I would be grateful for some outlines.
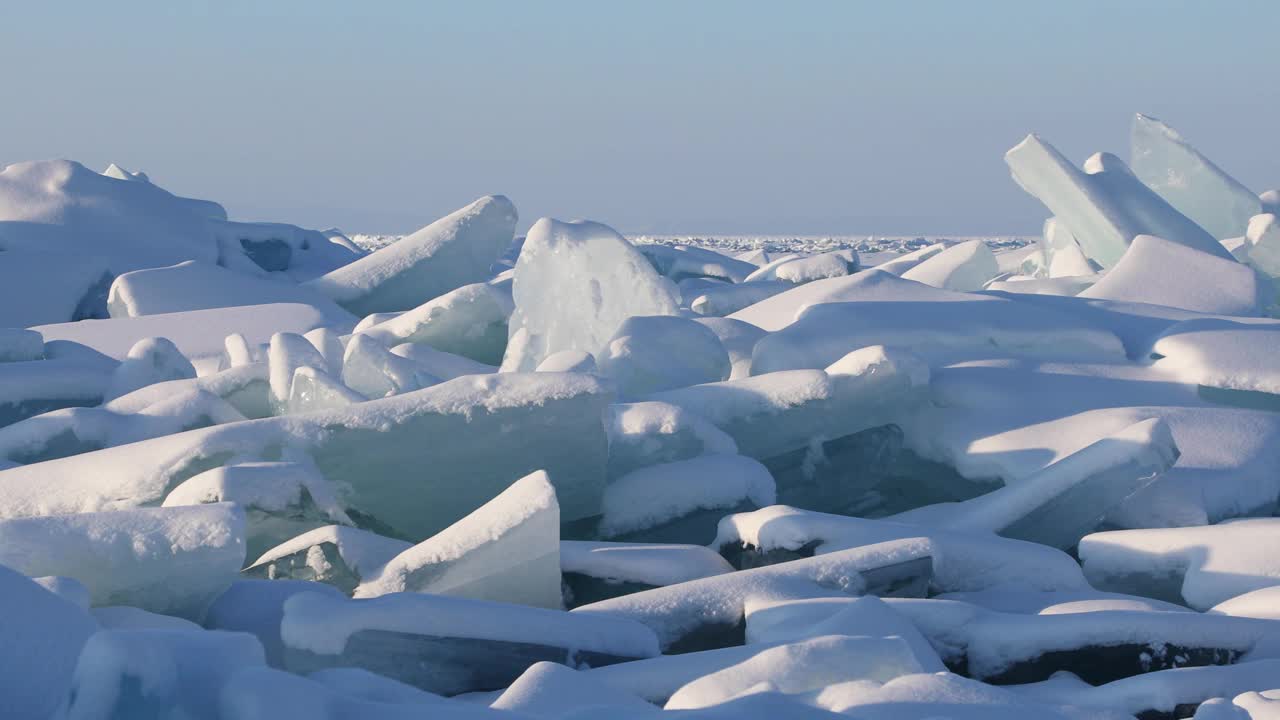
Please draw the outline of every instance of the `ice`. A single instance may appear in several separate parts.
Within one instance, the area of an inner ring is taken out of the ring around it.
[[[320,327],[302,334],[324,358],[326,362],[325,370],[331,374],[340,375],[345,351],[343,338],[334,329],[327,327]]]
[[[567,372],[597,374],[597,365],[595,359],[590,353],[579,350],[566,350],[552,354],[539,363],[535,372]]]
[[[1055,218],[1045,220],[1042,233],[1041,245],[1046,258],[1048,275],[1052,278],[1089,275],[1095,273],[1098,269],[1085,255],[1078,242],[1069,229]]]
[[[98,630],[97,624],[81,607],[50,592],[14,570],[0,565],[0,694],[5,715],[15,718],[47,718],[65,698],[81,649],[88,638]]]
[[[7,519],[0,522],[0,563],[32,576],[63,575],[75,578],[90,589],[93,605],[130,605],[155,612],[190,618],[199,616],[211,600],[234,580],[244,561],[244,514],[238,507],[228,503],[176,508],[150,508],[127,511]]]
[[[644,625],[626,619],[419,593],[398,593],[370,599],[345,600],[302,592],[285,601],[281,632],[285,647],[286,668],[294,672],[307,672],[327,667],[362,667],[434,693],[446,694],[503,688],[534,663],[543,660],[590,667],[658,655],[657,639]]]
[[[329,297],[357,316],[380,312],[408,310],[461,286],[484,279],[489,267],[511,244],[517,216],[516,209],[507,198],[498,195],[484,197],[385,247],[311,281],[307,285]]]
[[[101,258],[46,252],[41,250],[4,248],[4,262],[0,263],[0,327],[23,327],[107,317],[106,294],[113,278]]]
[[[1023,189],[1043,202],[1078,241],[1087,256],[1105,268],[1114,267],[1134,237],[1145,234],[1154,234],[1225,259],[1231,257],[1210,234],[1173,208],[1138,180],[1118,157],[1101,152],[1088,159],[1082,172],[1052,146],[1035,135],[1030,135],[1004,155],[1014,179]]]
[[[614,230],[602,224],[587,221],[567,223],[543,217],[529,231],[514,271],[513,294],[515,309],[510,321],[510,337],[502,365],[503,371],[530,371],[549,355],[564,350],[584,350],[598,357],[626,319],[633,316],[678,315],[677,291],[671,282],[658,275],[644,256]]]
[[[1249,218],[1245,236],[1245,250],[1249,264],[1273,279],[1280,278],[1280,223],[1274,213],[1263,213]]]
[[[425,344],[403,343],[392,348],[392,353],[413,361],[429,374],[444,380],[449,380],[466,375],[495,373],[499,369],[495,366],[478,362],[467,357],[435,349]]]
[[[1280,689],[1273,689],[1262,692],[1245,692],[1232,699],[1232,704],[1243,710],[1247,713],[1247,720],[1275,720],[1280,717]],[[1239,715],[1229,716],[1233,720],[1245,717]],[[1213,720],[1207,717],[1201,720]]]
[[[856,251],[837,251],[808,256],[783,258],[755,270],[744,280],[750,283],[760,283],[778,280],[793,284],[802,284],[822,279],[845,276],[858,269],[858,259]]]
[[[944,289],[964,292],[980,290],[1000,273],[995,256],[984,242],[976,240],[955,245],[927,259],[901,274],[901,278]]]
[[[1233,597],[1258,589],[1280,584],[1280,564],[1273,549],[1280,538],[1280,520],[1272,518],[1249,518],[1200,527],[1124,530],[1096,533],[1081,540],[1079,552],[1085,573],[1095,587],[1181,602],[1200,610],[1206,610]]]
[[[44,576],[31,578],[36,583],[53,594],[70,602],[81,609],[89,610],[91,599],[89,589],[81,582],[73,578],[61,576]]]
[[[1019,294],[1034,294],[1068,296],[1076,296],[1096,283],[1101,278],[1099,274],[1049,278],[1034,278],[1023,276],[1015,276],[1002,280],[991,281],[984,289],[991,292],[999,292]]]
[[[113,630],[179,630],[183,631],[200,630],[200,625],[182,618],[150,612],[129,606],[104,606],[91,609],[90,614],[101,628]]]
[[[0,363],[23,361],[32,361],[44,359],[44,340],[42,335],[37,331],[20,328],[8,328],[0,327]]]
[[[1079,295],[1083,297],[1125,302],[1153,304],[1212,314],[1258,316],[1273,302],[1273,289],[1261,282],[1249,266],[1230,259],[1221,259],[1174,242],[1150,235],[1141,235],[1134,238],[1126,253],[1103,278]]]
[[[749,376],[751,372],[751,356],[756,343],[767,334],[764,330],[745,322],[728,318],[697,318],[696,321],[712,330],[720,340],[722,346],[729,355],[731,370],[728,380],[736,380]]]
[[[636,711],[657,714],[657,709],[637,696],[608,686],[593,678],[589,674],[570,669],[560,664],[545,661],[534,664],[504,691],[490,706],[495,709],[514,712],[539,718],[559,718],[571,713],[609,714],[621,707]]]
[[[243,668],[264,665],[263,647],[253,636],[243,633],[139,629],[135,630],[103,630],[93,635],[85,645],[76,666],[68,699],[54,716],[55,720],[108,720],[116,718],[189,718],[193,720],[218,720],[217,699],[222,688],[232,674]]]
[[[197,373],[191,363],[172,342],[165,338],[157,337],[138,341],[114,371],[109,385],[104,395],[104,400],[112,400],[149,385],[168,381],[195,378]]]
[[[509,294],[489,283],[473,283],[460,287],[405,312],[356,330],[390,347],[406,343],[412,343],[463,356],[477,362],[492,365],[501,363],[508,336],[508,318],[512,312],[512,302]]]
[[[947,245],[943,243],[935,243],[901,255],[882,263],[872,266],[877,270],[899,276],[927,260],[947,249]]]
[[[598,530],[603,537],[611,537],[653,528],[702,510],[730,509],[747,501],[756,507],[772,505],[776,499],[776,490],[773,478],[765,467],[753,459],[736,455],[709,454],[691,459],[641,468],[618,478],[605,488],[603,504],[603,516]]]
[[[1043,704],[1010,691],[1017,688],[999,688],[949,673],[903,675],[882,685],[854,682],[834,685],[815,693],[814,702],[842,714],[868,720],[930,720],[941,716],[953,720],[1022,720],[1027,717],[1042,720],[1127,720],[1131,715],[1092,708],[1084,710],[1068,706]]]
[[[636,249],[648,259],[658,273],[676,282],[686,278],[696,278],[700,277],[719,278],[735,283],[742,282],[756,269],[751,263],[729,257],[701,247],[680,245],[673,246],[649,243],[636,244]]]
[[[289,389],[289,396],[284,408],[286,414],[296,414],[324,410],[335,410],[368,400],[365,396],[351,389],[327,373],[312,366],[301,366],[296,368]]]
[[[111,283],[107,304],[111,318],[133,317],[226,307],[284,303],[305,304],[313,307],[323,316],[326,326],[353,328],[358,319],[320,293],[287,280],[258,277],[193,260],[166,267],[142,269],[122,274]]]
[[[324,356],[311,342],[300,334],[281,332],[271,336],[268,354],[269,378],[272,403],[278,411],[286,407],[291,395],[291,387],[297,368],[310,367],[325,372],[328,366]]]
[[[706,419],[733,437],[742,455],[762,459],[810,446],[815,436],[832,439],[893,422],[895,413],[908,408],[920,398],[928,384],[928,370],[921,360],[910,353],[877,346],[855,350],[823,370],[797,370],[765,374],[737,380],[693,386],[651,395],[649,399],[669,403]]]
[[[647,402],[614,404],[609,406],[605,421],[609,444],[608,473],[610,478],[618,478],[639,468],[661,463],[683,460],[706,454],[736,454],[738,449],[734,439],[695,412],[666,402]]]
[[[1280,348],[1280,323],[1270,321],[1244,322],[1214,318],[1196,318],[1171,325],[1151,346],[1152,356],[1156,358],[1153,367],[1170,372],[1184,382],[1221,389],[1259,393],[1280,393],[1280,369],[1274,361]]]
[[[664,316],[638,316],[627,318],[595,356],[599,374],[615,381],[622,399],[633,399],[657,392],[704,383],[727,380],[731,371],[729,356],[712,330],[690,319]]]
[[[276,580],[237,580],[214,600],[205,614],[203,624],[209,630],[222,632],[247,633],[257,637],[263,649],[266,662],[273,667],[284,667],[284,648],[281,638],[281,624],[284,603],[290,598],[300,593],[312,593],[341,598],[341,593],[337,589],[322,583],[280,579]]]
[[[312,581],[329,584],[350,595],[365,578],[373,578],[391,559],[411,548],[412,544],[399,539],[384,537],[366,530],[338,525],[328,525],[298,535],[266,551],[244,570],[245,576],[270,579],[283,578]]]
[[[371,399],[386,397],[425,388],[439,383],[439,379],[431,375],[411,359],[394,354],[379,342],[365,335],[355,335],[348,342],[342,365],[342,383],[356,392]]]
[[[703,546],[695,545],[572,541],[566,540],[560,543],[560,565],[568,585],[573,586],[573,576],[597,579],[613,585],[630,584],[639,586],[658,587],[731,572],[735,569],[718,554]]]
[[[308,530],[335,522],[350,525],[352,521],[340,504],[335,489],[309,464],[293,462],[253,462],[213,468],[187,480],[172,490],[165,498],[162,507],[176,507],[233,501],[245,510],[247,522],[246,539],[246,557],[252,558],[288,539]]]
[[[757,281],[728,285],[721,285],[705,288],[689,301],[689,307],[694,313],[705,316],[720,317],[728,315],[794,287],[794,283],[778,280],[776,281]]]
[[[1241,594],[1219,603],[1208,610],[1208,612],[1241,617],[1251,617],[1267,619],[1280,620],[1280,581],[1276,584]]]
[[[704,676],[677,690],[665,705],[666,710],[710,707],[750,692],[756,692],[760,683],[771,690],[789,694],[798,694],[843,682],[866,680],[883,683],[896,677],[923,671],[906,642],[899,638],[821,636],[801,642],[763,650],[744,662]]]
[[[400,592],[427,593],[514,603],[557,609],[562,608],[559,548],[560,516],[554,489],[546,473],[539,471],[518,480],[487,503],[441,532],[392,558],[373,576],[367,576],[355,590],[354,597],[367,598]]]
[[[1179,133],[1158,119],[1136,113],[1132,124],[1130,165],[1135,175],[1176,209],[1219,239],[1235,237],[1243,234],[1250,217],[1264,211],[1259,197],[1223,171],[1183,139]]]

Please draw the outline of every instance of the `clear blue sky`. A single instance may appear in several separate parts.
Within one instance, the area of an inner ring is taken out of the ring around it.
[[[1010,181],[1001,153],[1034,130],[1078,161],[1103,148],[1126,157],[1129,119],[1136,110],[1163,118],[1253,190],[1280,187],[1280,1],[1112,2],[605,2],[40,2],[6,2],[0,12],[0,163],[64,156],[100,169],[111,161],[146,172],[173,192],[221,201],[235,217],[376,232],[408,231],[484,193],[505,193],[515,200],[525,226],[538,216],[591,217],[629,231],[852,233],[1034,233],[1046,212]]]

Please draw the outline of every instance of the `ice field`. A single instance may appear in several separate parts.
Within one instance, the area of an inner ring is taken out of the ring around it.
[[[1280,714],[1280,192],[1245,188],[1159,119],[1136,115],[1126,159],[1103,151],[1078,164],[1033,133],[1005,154],[1012,180],[1046,207],[1041,237],[624,236],[602,219],[521,221],[516,198],[488,195],[404,237],[231,220],[218,202],[174,196],[143,173],[60,160],[17,163],[0,170],[0,717],[22,720],[317,720],[734,718],[1263,720]]]

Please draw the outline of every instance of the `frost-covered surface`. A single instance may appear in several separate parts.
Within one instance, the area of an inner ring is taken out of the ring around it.
[[[519,238],[513,203],[490,195],[408,236],[363,236],[230,220],[216,202],[177,197],[116,164],[100,174],[69,161],[22,163],[0,171],[0,715],[31,720],[140,717],[197,720],[477,718],[689,718],[1242,719],[1280,716],[1280,324],[1280,191],[1255,195],[1158,120],[1136,117],[1129,164],[1103,151],[1078,166],[1034,135],[1006,154],[1014,180],[1049,209],[1041,238],[624,236],[601,222],[539,219]]]

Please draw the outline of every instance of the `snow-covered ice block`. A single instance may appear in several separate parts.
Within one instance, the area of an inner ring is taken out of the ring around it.
[[[895,518],[908,522],[937,523],[948,529],[971,532],[992,531],[1007,537],[1034,542],[1065,550],[1075,546],[1082,537],[1094,531],[1109,512],[1127,498],[1153,482],[1172,466],[1180,454],[1167,423],[1157,417],[1128,427],[1052,464],[1022,481],[955,505],[924,507]]]
[[[514,312],[509,323],[510,337],[501,368],[505,371],[532,371],[545,357],[563,350],[584,350],[599,358],[602,350],[629,316],[678,315],[678,295],[673,283],[657,274],[645,257],[611,227],[592,222],[566,223],[543,217],[529,231],[516,266],[513,285]]]
[[[286,407],[291,394],[291,387],[297,368],[308,367],[327,372],[328,364],[324,356],[308,339],[298,333],[280,332],[272,335],[267,355],[272,403],[281,411]]]
[[[390,347],[406,343],[423,345],[465,357],[477,362],[493,365],[501,363],[508,336],[508,319],[513,310],[510,294],[490,283],[472,283],[457,288],[393,317],[357,329],[355,333],[367,335]]]
[[[1053,278],[1089,275],[1097,272],[1098,268],[1094,263],[1090,262],[1074,236],[1064,223],[1059,222],[1057,218],[1051,217],[1045,221],[1040,242],[1046,261],[1048,276]]]
[[[336,230],[316,231],[281,223],[257,222],[232,222],[223,221],[210,223],[220,249],[220,263],[229,268],[248,273],[281,272],[296,281],[310,280],[343,266],[365,255],[364,251]]]
[[[1068,706],[1047,704],[1017,692],[1017,687],[1007,688],[997,687],[952,673],[903,675],[884,684],[850,682],[833,685],[811,694],[813,703],[841,714],[837,717],[855,717],[870,720],[930,720],[941,716],[955,720],[1024,720],[1030,718],[1038,720],[1127,720],[1133,716],[1124,713],[1092,708],[1085,710]]]
[[[193,720],[219,720],[218,699],[220,691],[231,675],[241,669],[265,664],[262,646],[254,636],[245,633],[149,629],[145,630],[103,630],[91,636],[80,654],[67,700],[54,717],[58,720],[111,720],[127,718],[189,718]]]
[[[550,355],[541,362],[534,371],[539,372],[568,372],[594,374],[598,374],[598,369],[594,356],[583,350],[565,350]]]
[[[104,399],[111,400],[156,383],[196,378],[196,371],[189,359],[168,339],[161,337],[153,337],[138,341],[114,371]]]
[[[985,290],[989,292],[1000,292],[1018,294],[1036,294],[1066,296],[1076,296],[1100,280],[1101,274],[1089,274],[1087,275],[1058,277],[1050,278],[1032,278],[1025,276],[1012,277],[987,283]]]
[[[745,322],[724,317],[695,318],[695,321],[709,328],[716,334],[729,357],[731,365],[731,371],[728,379],[735,380],[747,377],[751,374],[751,358],[755,344],[768,333],[764,330]]]
[[[1082,171],[1053,147],[1035,135],[1030,135],[1004,155],[1014,179],[1022,188],[1045,204],[1076,238],[1087,256],[1107,269],[1117,263],[1134,237],[1145,234],[1157,235],[1227,260],[1231,256],[1209,233],[1172,207],[1142,183],[1120,159],[1107,153],[1098,153],[1088,159]]]
[[[367,672],[356,679],[357,668],[344,668],[317,672],[307,678],[272,668],[250,667],[234,674],[223,686],[219,708],[221,718],[239,720],[277,720],[281,718],[324,718],[328,720],[420,720],[425,717],[446,717],[452,720],[524,720],[525,716],[502,712],[466,702],[449,700]],[[393,684],[414,693],[387,691],[387,687]],[[338,672],[342,673],[343,681],[335,681]]]
[[[1280,393],[1280,364],[1276,360],[1280,355],[1280,323],[1271,321],[1241,322],[1216,318],[1196,318],[1171,325],[1150,347],[1156,369],[1169,371],[1182,381],[1208,387],[1251,392]]]
[[[129,318],[116,318],[37,326],[33,329],[42,332],[46,340],[71,340],[88,346],[110,357],[122,360],[138,341],[152,337],[163,337],[173,342],[182,353],[190,359],[212,358],[219,359],[224,355],[226,337],[233,334],[241,334],[250,347],[265,345],[276,332],[303,333],[326,324],[324,316],[312,306],[293,303],[221,308]]]
[[[931,573],[931,543],[925,538],[915,537],[868,545],[819,556],[685,582],[610,599],[576,608],[571,614],[601,615],[638,621],[652,628],[668,653],[741,644],[746,601],[768,599],[782,600],[812,597],[866,594],[922,594]]]
[[[690,300],[689,307],[693,312],[704,316],[723,317],[795,287],[794,283],[778,280],[773,281],[756,281],[745,283],[718,286],[705,288]]]
[[[1256,269],[1272,278],[1280,278],[1280,221],[1274,213],[1264,213],[1250,217],[1245,237],[1244,251],[1247,256],[1247,262]]]
[[[1225,716],[1216,716],[1224,720],[1275,720],[1280,717],[1280,687],[1260,692],[1254,691],[1242,693],[1232,699],[1231,704],[1247,713],[1247,717],[1239,715]],[[1206,716],[1200,720],[1215,720],[1215,716]]]
[[[666,316],[633,316],[623,321],[614,334],[595,356],[599,374],[616,381],[621,398],[633,398],[666,390],[729,379],[731,368],[729,357],[716,334],[708,328],[690,319]]]
[[[756,269],[753,264],[723,255],[709,249],[691,246],[673,246],[658,244],[636,244],[636,249],[648,259],[658,273],[676,282],[686,278],[698,278],[702,277],[719,278],[735,283],[739,283],[746,279]]]
[[[1229,521],[1212,526],[1111,531],[1092,534],[1081,540],[1079,553],[1086,576],[1095,587],[1185,603],[1198,610],[1206,610],[1233,597],[1261,588],[1280,584],[1280,560],[1275,551],[1280,538],[1280,518],[1256,518]]]
[[[283,578],[329,584],[350,595],[364,578],[372,578],[393,558],[412,547],[410,543],[352,527],[337,525],[329,525],[303,533],[268,550],[243,571],[247,577],[272,579]]]
[[[365,396],[353,390],[327,373],[312,366],[295,367],[293,378],[289,386],[289,395],[283,409],[285,414],[297,414],[325,410],[335,410],[368,400]]]
[[[392,558],[372,577],[367,576],[355,590],[354,597],[366,598],[401,592],[427,593],[522,604],[557,609],[562,608],[559,544],[560,517],[554,489],[546,473],[540,471],[520,479],[487,503],[441,532]]]
[[[1276,584],[1241,594],[1219,603],[1207,611],[1212,613],[1244,617],[1250,617],[1280,620],[1280,581]]]
[[[44,358],[44,340],[42,335],[37,331],[16,327],[0,327],[0,363],[40,360]]]
[[[116,365],[108,359],[102,362],[72,358],[50,358],[41,360],[0,363],[0,427],[21,421],[46,412],[62,408],[98,405],[107,393]]]
[[[775,506],[748,513],[732,515],[721,520],[717,538],[712,546],[728,557],[736,557],[742,566],[809,556],[821,557],[829,553],[898,539],[926,537],[931,541],[932,573],[929,586],[933,592],[977,591],[1016,584],[1040,590],[1080,590],[1088,587],[1078,564],[1066,553],[1042,545],[985,534],[967,533],[924,527],[908,523],[842,516],[802,510],[785,506]]]
[[[47,718],[65,698],[81,649],[86,641],[99,627],[84,609],[67,599],[57,596],[16,571],[0,565],[0,695],[5,715],[15,718]]]
[[[137,270],[122,274],[112,282],[108,297],[108,310],[112,318],[152,315],[214,308],[281,303],[295,303],[313,306],[325,319],[326,325],[346,329],[353,327],[358,320],[327,297],[311,289],[286,280],[258,277],[220,267],[206,262],[188,261],[173,266]]]
[[[558,718],[574,713],[588,713],[608,715],[621,709],[658,714],[656,708],[637,696],[606,685],[589,674],[572,669],[556,663],[543,661],[531,666],[490,705],[493,709],[520,713],[540,718]]]
[[[412,360],[393,353],[384,345],[366,335],[354,335],[348,342],[342,364],[342,383],[363,396],[374,399],[405,393],[438,384],[439,380]]]
[[[281,623],[284,603],[298,593],[314,593],[340,598],[344,596],[336,589],[323,583],[281,579],[277,580],[248,579],[235,581],[211,603],[203,619],[204,627],[210,630],[252,634],[257,637],[264,650],[266,662],[273,667],[284,667],[284,648],[281,638]]]
[[[567,591],[566,600],[573,607],[628,593],[731,572],[735,569],[717,553],[704,546],[698,545],[571,541],[565,540],[560,543],[560,568]]]
[[[250,462],[218,467],[196,475],[174,488],[165,498],[162,507],[174,507],[226,502],[237,503],[246,512],[246,558],[256,557],[265,550],[301,533],[331,523],[353,524],[339,501],[334,487],[309,464],[293,462]]]
[[[921,672],[925,669],[916,661],[907,643],[900,638],[821,636],[801,642],[765,649],[743,662],[697,679],[676,691],[664,706],[669,710],[701,708],[719,704],[751,691],[759,683],[766,683],[774,690],[788,694],[799,694],[838,683],[860,680],[882,683],[899,676]]]
[[[631,472],[615,480],[605,488],[599,533],[605,538],[646,530],[669,523],[701,510],[722,510],[736,508],[745,503],[759,507],[771,505],[777,500],[775,483],[768,470],[756,460],[738,455],[710,454],[686,460],[648,466]]]
[[[848,251],[837,251],[806,256],[782,259],[755,270],[741,282],[760,283],[772,281],[781,281],[796,285],[823,279],[849,275],[859,267],[856,251]]]
[[[5,248],[0,268],[0,327],[22,327],[107,317],[106,296],[112,278],[102,258],[37,250]]]
[[[871,267],[876,270],[889,273],[896,276],[900,276],[909,270],[947,249],[947,245],[943,243],[935,243],[920,248]]]
[[[200,630],[201,626],[187,619],[150,612],[135,607],[123,606],[104,606],[90,609],[89,612],[102,629],[119,630],[180,630],[187,631]]]
[[[843,294],[847,301],[808,305],[799,310],[793,322],[757,342],[753,350],[752,374],[827,366],[850,351],[874,345],[884,345],[909,350],[939,362],[972,357],[1045,357],[1091,359],[1124,359],[1124,349],[1119,339],[1106,329],[1074,316],[1004,298],[935,289],[884,273],[870,272],[854,276]],[[786,293],[765,302],[785,299]]]
[[[1222,259],[1156,236],[1141,235],[1134,238],[1124,255],[1101,280],[1081,293],[1081,297],[1161,305],[1199,312],[1227,315],[1258,316],[1272,302],[1274,290],[1261,282],[1253,269],[1232,259]]]
[[[1176,209],[1220,240],[1242,235],[1251,216],[1264,212],[1260,198],[1222,170],[1183,139],[1179,133],[1158,119],[1136,113],[1132,124],[1130,166],[1137,177]]]
[[[316,349],[324,358],[326,362],[326,371],[332,374],[340,375],[345,347],[342,336],[331,327],[320,327],[302,334]]]
[[[405,343],[393,347],[391,351],[395,354],[415,362],[429,374],[443,381],[467,375],[496,373],[498,369],[496,366],[478,362],[467,357],[436,349],[424,344]]]
[[[370,599],[344,600],[303,592],[285,601],[281,633],[285,646],[286,668],[294,672],[310,672],[324,667],[345,666],[364,668],[429,691],[447,695],[506,687],[534,663],[545,660],[575,666],[596,666],[658,655],[658,643],[652,631],[636,621],[461,598],[414,593],[398,593]]]
[[[901,274],[901,278],[944,289],[965,292],[979,290],[1000,273],[995,256],[984,241],[972,240],[955,245],[931,257]]]
[[[208,603],[235,579],[244,561],[244,513],[231,503],[177,508],[150,508],[125,511],[8,519],[0,521],[0,563],[32,576],[63,575],[75,578],[89,588],[94,605],[131,605],[163,614],[197,618]]]
[[[516,209],[506,197],[498,195],[484,197],[383,248],[306,283],[357,315],[411,309],[463,285],[483,280],[491,264],[511,245],[517,216]]]
[[[810,446],[816,437],[832,439],[893,422],[896,416],[921,400],[928,385],[929,370],[922,360],[909,352],[876,346],[863,347],[838,358],[824,370],[794,370],[758,375],[737,380],[699,385],[654,394],[648,399],[672,404],[708,420],[734,438],[740,453],[760,460]]]
[[[669,403],[651,401],[609,405],[605,420],[609,446],[608,473],[610,478],[617,478],[642,467],[688,459],[707,454],[737,454],[738,448],[732,437],[696,413]]]

